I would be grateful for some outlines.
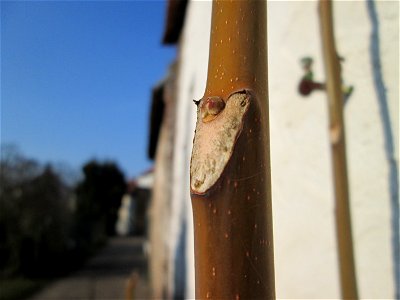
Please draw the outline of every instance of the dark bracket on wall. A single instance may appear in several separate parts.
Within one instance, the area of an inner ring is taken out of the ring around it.
[[[313,62],[313,58],[308,56],[307,57],[303,57],[300,61],[304,73],[299,83],[298,87],[298,91],[302,96],[306,97],[310,95],[313,91],[318,90],[325,90],[325,83],[314,81],[314,76],[312,68]],[[355,88],[351,85],[348,86],[343,84],[342,87],[344,103],[346,104],[354,89]],[[343,63],[344,59],[340,57],[340,61]]]

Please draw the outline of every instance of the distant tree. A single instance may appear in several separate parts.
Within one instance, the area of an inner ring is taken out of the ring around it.
[[[108,162],[104,163],[90,162],[83,167],[84,179],[72,189],[71,185],[76,179],[75,173],[65,165],[45,166],[21,154],[15,146],[2,145],[0,163],[0,277],[19,276],[49,276],[60,275],[79,265],[95,247],[109,235],[113,235],[118,210],[122,196],[125,191],[125,183],[123,174],[114,163]]]
[[[0,178],[0,266],[2,275],[6,275],[13,274],[19,271],[21,267],[20,249],[22,248],[23,233],[20,226],[21,212],[24,208],[23,197],[24,191],[27,184],[32,178],[40,173],[40,168],[37,162],[26,158],[21,155],[16,146],[12,145],[1,145]]]
[[[0,266],[2,276],[7,276],[20,273],[33,276],[58,273],[62,268],[59,263],[61,257],[67,249],[69,238],[69,218],[68,201],[70,197],[70,191],[50,165],[43,167],[37,162],[20,154],[16,147],[2,146],[1,150],[0,195]]]
[[[83,167],[84,179],[76,186],[76,195],[77,201],[76,205],[77,227],[78,233],[80,237],[80,242],[85,243],[89,241],[93,243],[99,243],[107,237],[115,234],[115,225],[117,218],[118,209],[121,203],[122,195],[125,193],[126,185],[123,174],[114,162],[110,162],[100,163],[96,161],[90,161]]]
[[[69,236],[69,222],[68,199],[69,191],[58,175],[53,171],[52,167],[49,165],[44,168],[43,173],[29,181],[23,195],[24,209],[21,211],[20,222],[21,229],[24,234],[23,244],[21,256],[23,260],[22,265],[24,274],[33,275],[44,275],[58,273],[64,269],[60,264],[62,256],[67,252]]]

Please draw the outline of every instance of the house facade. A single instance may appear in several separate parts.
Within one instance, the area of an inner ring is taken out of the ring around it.
[[[306,97],[299,93],[298,86],[303,74],[301,59],[310,56],[313,61],[313,78],[324,83],[324,77],[317,1],[268,1],[268,73],[270,120],[270,134],[276,294],[278,298],[340,298],[334,214],[334,194],[329,139],[327,94],[323,91],[315,91]],[[369,1],[333,2],[336,41],[339,53],[342,58],[342,77],[344,84],[354,88],[345,104],[344,111],[353,236],[357,279],[360,298],[400,298],[399,191],[398,174],[399,130],[399,3],[395,1]],[[164,42],[178,45],[178,54],[164,80],[157,85],[153,93],[151,132],[152,140],[151,152],[155,162],[153,196],[149,215],[150,225],[149,233],[151,250],[150,277],[154,298],[194,298],[193,222],[189,186],[189,168],[196,118],[196,107],[192,101],[203,97],[207,75],[212,3],[208,1],[169,1]]]

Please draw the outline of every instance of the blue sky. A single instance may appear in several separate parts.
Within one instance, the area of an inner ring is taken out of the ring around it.
[[[164,26],[166,1],[42,1],[1,1],[1,143],[15,143],[25,155],[43,162],[65,163],[76,169],[91,158],[115,160],[127,176],[131,178],[153,165],[147,158],[148,120],[152,86],[161,79],[175,56],[176,47],[162,46],[161,42]]]

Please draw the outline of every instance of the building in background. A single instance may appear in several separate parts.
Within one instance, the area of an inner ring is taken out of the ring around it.
[[[317,1],[269,1],[268,6],[268,62],[273,214],[276,281],[277,298],[340,298],[334,218],[334,199],[328,129],[327,96],[324,91],[315,91],[306,98],[299,94],[298,85],[303,75],[300,61],[305,55],[313,58],[314,79],[324,82]],[[399,205],[398,193],[399,113],[399,3],[395,1],[369,1],[333,2],[336,40],[340,56],[344,58],[342,73],[344,81],[355,88],[345,107],[346,137],[353,233],[357,278],[360,298],[390,298],[399,297],[400,284]],[[150,225],[149,236],[151,249],[150,277],[153,296],[157,298],[194,298],[194,261],[192,212],[189,190],[189,166],[196,119],[196,106],[192,103],[203,96],[207,74],[212,2],[170,0],[168,6],[164,43],[178,45],[178,55],[164,79],[153,91],[149,154],[155,160],[154,187],[149,217]]]
[[[146,236],[148,224],[148,208],[150,204],[152,188],[153,188],[153,170],[151,169],[136,177],[134,180],[128,181],[127,190],[123,196],[121,201],[121,205],[118,211],[118,219],[116,225],[116,231],[118,235],[123,236],[133,235]]]

